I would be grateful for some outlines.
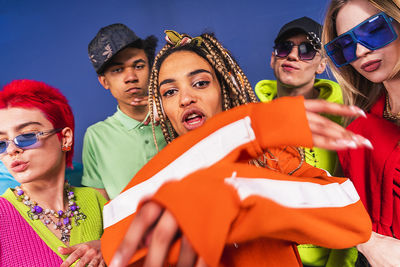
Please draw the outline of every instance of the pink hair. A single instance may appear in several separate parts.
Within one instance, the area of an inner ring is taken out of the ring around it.
[[[2,91],[0,91],[0,109],[11,107],[17,107],[30,109],[35,108],[40,110],[52,124],[54,128],[63,128],[67,127],[71,128],[74,134],[74,117],[70,106],[65,96],[57,89],[42,82],[31,80],[15,80],[4,86]],[[72,149],[66,153],[66,163],[67,167],[72,167],[72,159],[74,151],[74,147],[72,145]],[[61,140],[61,133],[57,135]]]

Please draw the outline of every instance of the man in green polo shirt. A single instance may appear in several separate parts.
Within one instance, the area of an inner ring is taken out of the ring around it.
[[[139,38],[133,31],[123,24],[113,24],[108,26],[101,28],[93,40],[89,43],[88,50],[89,57],[98,75],[98,80],[106,90],[109,90],[118,103],[117,110],[114,115],[89,127],[85,133],[82,158],[84,168],[82,181],[83,185],[95,188],[99,191],[108,199],[112,199],[116,197],[138,171],[158,152],[153,140],[152,126],[145,122],[148,118],[147,91],[150,69],[153,62],[157,40],[153,35],[143,39]],[[163,148],[166,144],[160,128],[156,126],[155,133],[159,149]]]

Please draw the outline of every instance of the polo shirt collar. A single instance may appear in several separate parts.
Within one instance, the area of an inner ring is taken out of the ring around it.
[[[131,130],[140,126],[143,125],[143,122],[138,121],[134,119],[133,119],[121,111],[119,107],[117,105],[117,110],[114,116],[115,116],[116,119],[121,122],[121,123],[127,130]],[[149,115],[148,113],[144,121],[146,120]]]

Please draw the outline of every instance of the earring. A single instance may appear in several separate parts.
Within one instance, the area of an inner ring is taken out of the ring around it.
[[[67,146],[63,145],[62,147],[62,151],[65,152],[71,151],[71,146]]]

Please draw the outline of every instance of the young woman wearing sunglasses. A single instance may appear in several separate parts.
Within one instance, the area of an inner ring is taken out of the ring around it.
[[[12,175],[21,185],[13,189],[8,189],[0,198],[0,266],[70,266],[79,259],[75,266],[104,266],[100,248],[100,237],[102,233],[102,208],[106,200],[95,190],[88,188],[72,188],[65,180],[65,168],[72,165],[74,130],[74,120],[72,112],[67,100],[58,90],[41,82],[26,80],[16,80],[5,86],[0,93],[0,159]]]
[[[356,186],[361,198],[371,217],[373,224],[373,233],[369,242],[358,246],[359,251],[364,254],[372,266],[400,266],[400,260],[400,225],[400,149],[399,145],[400,137],[400,78],[399,74],[400,64],[400,41],[399,37],[400,5],[399,1],[385,0],[332,0],[328,9],[324,27],[324,40],[326,52],[332,61],[332,71],[343,89],[345,100],[348,104],[354,104],[368,111],[367,118],[358,118],[349,124],[348,129],[366,137],[372,142],[374,149],[370,150],[361,149],[338,152],[340,160],[345,176],[350,177]]]
[[[268,103],[251,103],[256,101],[253,91],[245,75],[227,50],[210,33],[194,38],[168,30],[167,43],[156,57],[150,78],[149,96],[159,117],[165,139],[169,144],[154,157],[131,181],[123,192],[104,207],[105,230],[102,240],[102,250],[107,263],[120,247],[109,267],[126,266],[136,251],[135,260],[142,260],[146,252],[145,266],[164,266],[163,262],[176,263],[179,254],[178,266],[295,266],[301,266],[295,243],[313,242],[328,247],[343,248],[352,246],[369,236],[369,226],[367,215],[347,179],[328,177],[326,172],[306,164],[295,147],[308,139],[318,146],[338,148],[363,146],[364,140],[347,132],[342,127],[312,112],[323,109],[349,115],[355,115],[357,110],[322,101],[310,100],[304,103],[302,98],[284,98]],[[180,237],[182,242],[180,249],[174,241]],[[304,140],[304,132],[309,126],[311,130]],[[308,111],[306,116],[304,105]]]

